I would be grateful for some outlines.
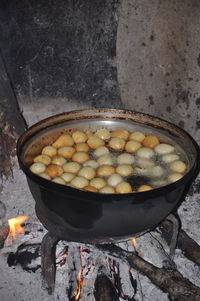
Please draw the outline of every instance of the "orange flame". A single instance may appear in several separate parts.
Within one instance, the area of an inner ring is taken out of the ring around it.
[[[131,241],[134,247],[136,247],[136,238],[131,238]]]
[[[81,268],[78,274],[77,278],[78,282],[78,286],[77,291],[75,297],[75,299],[76,301],[79,300],[80,295],[81,291],[81,287],[82,287],[84,283],[82,279],[82,268]]]
[[[15,239],[17,234],[23,234],[24,232],[24,230],[22,226],[20,225],[23,223],[28,219],[28,216],[17,216],[19,217],[9,219],[8,221],[9,227],[9,232],[8,237],[13,237],[11,238]]]

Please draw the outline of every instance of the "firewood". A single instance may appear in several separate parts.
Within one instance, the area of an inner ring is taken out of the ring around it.
[[[105,274],[99,274],[96,279],[95,284],[95,289],[94,293],[95,299],[97,301],[119,301],[116,291],[112,283],[109,279]]]
[[[175,270],[168,270],[164,268],[159,268],[153,265],[140,257],[136,253],[126,251],[114,245],[96,245],[97,248],[102,251],[107,253],[109,256],[118,258],[118,260],[121,260],[132,268],[138,271],[142,274],[146,276],[158,287],[164,292],[169,294],[172,297],[176,298],[176,300],[187,301],[189,300],[194,301],[200,300],[200,288],[196,286],[187,279],[183,277],[181,273]]]

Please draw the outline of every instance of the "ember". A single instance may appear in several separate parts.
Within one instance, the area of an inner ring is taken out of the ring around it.
[[[77,280],[78,287],[77,290],[74,300],[77,300],[75,301],[79,300],[81,291],[81,287],[82,287],[84,283],[83,279],[83,275],[82,271],[83,273],[82,264],[82,259],[81,255],[83,250],[84,249],[80,248],[80,259],[81,267],[78,273]]]

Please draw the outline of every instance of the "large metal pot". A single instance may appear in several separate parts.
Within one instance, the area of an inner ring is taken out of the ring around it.
[[[200,168],[199,163],[199,147],[190,135],[176,126],[168,122],[146,114],[130,111],[110,109],[90,109],[63,113],[43,120],[29,128],[19,139],[17,145],[17,154],[20,166],[26,175],[31,192],[36,202],[36,212],[40,220],[49,231],[60,239],[85,242],[106,242],[114,240],[122,240],[128,237],[134,236],[156,226],[173,210],[178,206],[185,196],[192,182],[198,174]],[[164,141],[174,143],[185,152],[189,167],[188,171],[184,177],[176,182],[157,189],[145,192],[124,194],[103,194],[83,191],[67,186],[54,183],[35,175],[29,171],[29,167],[32,162],[34,156],[40,153],[42,148],[55,140],[62,132],[82,128],[95,130],[104,127],[110,129],[123,128],[131,131],[142,128],[145,133],[155,133],[164,137]]]

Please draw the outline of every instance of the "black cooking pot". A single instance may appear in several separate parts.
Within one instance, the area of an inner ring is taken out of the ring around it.
[[[173,210],[177,207],[184,198],[192,182],[198,174],[200,168],[199,161],[199,147],[190,135],[176,126],[168,122],[146,114],[131,111],[108,109],[90,109],[63,113],[43,120],[29,128],[19,139],[17,145],[17,154],[20,166],[26,175],[31,192],[36,202],[36,212],[38,217],[47,229],[54,235],[61,239],[84,242],[106,242],[114,240],[123,240],[130,237],[151,229],[157,225]],[[49,181],[34,174],[29,171],[29,167],[32,162],[34,157],[39,154],[44,146],[53,143],[60,134],[75,129],[87,129],[93,131],[103,127],[112,130],[119,128],[126,129],[131,131],[141,129],[146,134],[155,134],[162,137],[163,142],[168,142],[174,144],[183,151],[189,167],[187,173],[179,180],[163,187],[144,192],[123,194],[105,194],[90,192],[79,190],[69,186],[62,185]]]

